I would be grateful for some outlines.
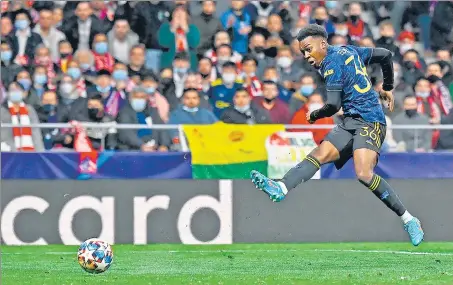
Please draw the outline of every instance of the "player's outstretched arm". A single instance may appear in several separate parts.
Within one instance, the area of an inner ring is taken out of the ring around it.
[[[325,117],[329,117],[335,114],[340,110],[341,106],[341,92],[343,91],[329,91],[328,89],[327,94],[327,101],[325,105],[321,108],[310,113],[308,121],[311,123],[313,123],[317,120]]]
[[[383,91],[389,91],[393,90],[394,86],[394,74],[393,69],[392,54],[389,50],[382,48],[373,48],[371,57],[369,60],[369,64],[379,63],[381,67],[383,75]]]

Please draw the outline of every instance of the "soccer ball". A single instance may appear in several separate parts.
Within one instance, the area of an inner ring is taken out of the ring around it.
[[[113,261],[113,254],[112,247],[108,243],[98,239],[92,238],[82,243],[79,248],[78,253],[78,262],[83,269],[88,273],[97,274],[105,272],[111,265]]]

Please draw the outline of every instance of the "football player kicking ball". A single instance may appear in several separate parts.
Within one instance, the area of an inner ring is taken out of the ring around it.
[[[267,193],[274,202],[278,202],[284,199],[288,192],[299,184],[312,178],[323,164],[333,162],[338,170],[352,157],[354,161],[355,169],[359,182],[369,188],[383,203],[400,217],[413,245],[417,247],[423,240],[424,234],[419,220],[408,212],[391,186],[373,171],[377,162],[380,149],[386,134],[386,125],[385,116],[376,91],[373,89],[364,64],[380,63],[384,78],[383,89],[378,96],[388,103],[389,110],[393,112],[394,100],[392,92],[394,80],[392,58],[390,51],[380,48],[364,48],[347,45],[339,47],[327,45],[327,34],[324,27],[312,24],[302,29],[298,35],[299,47],[306,60],[313,66],[319,70],[325,81],[327,90],[327,102],[322,108],[307,114],[307,120],[312,123],[319,119],[332,116],[342,107],[344,112],[344,122],[333,129],[319,146],[310,153],[304,160],[294,167],[279,181],[272,180],[257,171],[251,171],[251,178],[256,187]]]

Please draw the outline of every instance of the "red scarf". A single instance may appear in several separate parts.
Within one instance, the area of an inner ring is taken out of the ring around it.
[[[364,25],[364,23],[360,18],[355,26],[352,22],[353,21],[348,21],[347,23],[349,36],[350,36],[353,41],[357,41],[361,40],[364,34],[365,23]]]
[[[27,107],[26,107],[25,103],[21,102],[19,106],[19,110],[16,111],[12,103],[8,101],[8,106],[11,117],[12,124],[19,127],[13,127],[12,130],[14,139],[15,147],[17,151],[33,151],[35,150],[32,137],[32,131],[31,127],[29,127],[31,123],[30,120]]]
[[[77,81],[76,86],[76,88],[79,95],[79,97],[86,97],[86,86],[85,79],[81,78]]]
[[[252,98],[262,96],[262,85],[256,75],[254,75],[251,79],[251,84],[249,85],[244,84],[244,86],[249,94]]]
[[[86,133],[85,128],[81,126],[79,122],[71,121],[70,123],[74,128],[75,133],[74,138],[74,150],[80,153],[79,162],[79,173],[92,174],[97,173],[97,159],[98,155],[96,150],[93,147],[91,142]]]
[[[125,93],[120,91],[115,90],[111,92],[111,93],[107,99],[107,101],[105,105],[105,112],[113,117],[116,117],[119,111],[120,105],[120,101],[125,99],[126,98]]]
[[[110,73],[113,72],[114,60],[114,59],[110,53],[107,53],[103,55],[98,54],[94,52],[93,52],[95,63],[95,67],[96,71],[99,71],[104,69],[109,71]]]
[[[55,77],[56,79],[56,74],[54,64],[51,60],[49,56],[48,58],[43,60],[37,59],[35,59],[35,65],[38,66],[43,66],[46,68],[47,72],[47,85],[50,90],[54,91],[56,90],[56,86],[53,84]]]
[[[188,46],[187,41],[186,34],[185,30],[181,28],[177,28],[175,31],[175,36],[176,52],[183,52],[188,50]]]

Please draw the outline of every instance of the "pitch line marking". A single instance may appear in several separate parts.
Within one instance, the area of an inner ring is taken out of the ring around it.
[[[417,252],[403,251],[381,250],[356,250],[352,249],[348,250],[332,249],[300,249],[302,250],[293,249],[283,250],[285,249],[267,250],[256,250],[252,249],[248,250],[237,250],[231,249],[233,250],[170,250],[166,251],[164,250],[160,250],[152,251],[154,250],[138,251],[127,251],[128,253],[139,254],[152,254],[181,253],[249,253],[247,252],[253,253],[264,252],[262,253],[289,252],[326,252],[349,253],[372,253],[391,254],[412,255],[445,256],[453,256],[453,252]],[[77,255],[76,249],[74,252],[48,252],[43,254],[50,255]],[[1,255],[32,255],[36,253],[31,252],[13,253],[9,253],[1,252]]]

